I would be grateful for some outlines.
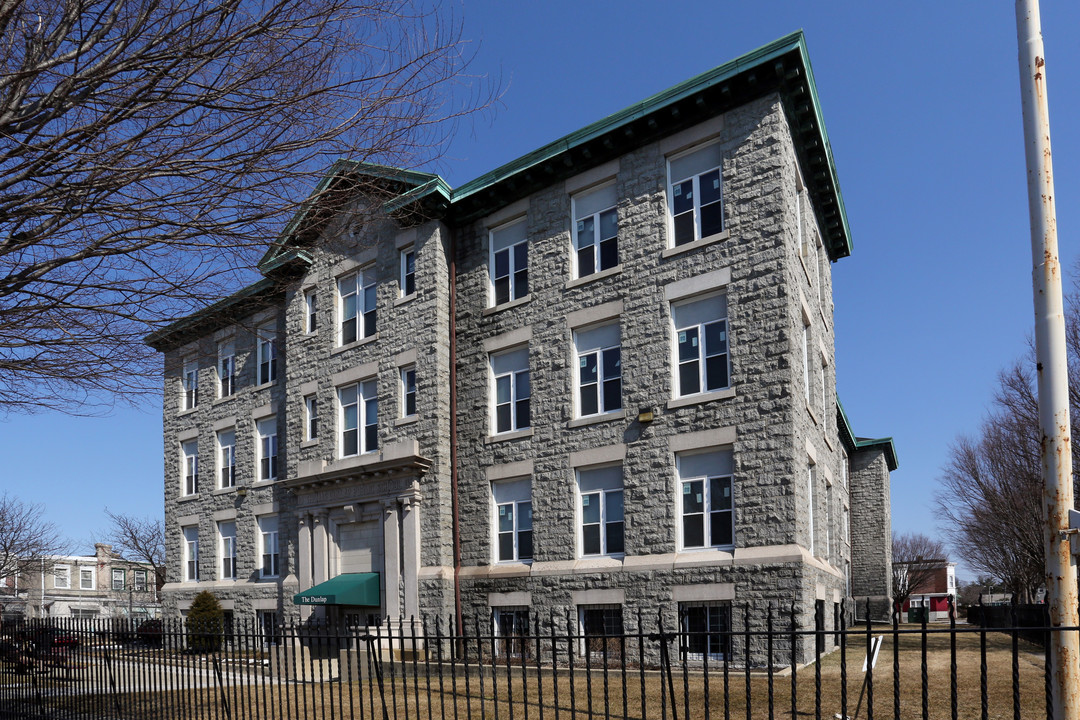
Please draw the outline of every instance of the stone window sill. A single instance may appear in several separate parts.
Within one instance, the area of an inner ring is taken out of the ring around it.
[[[533,436],[533,428],[531,428],[488,436],[485,440],[485,444],[492,444],[507,441],[512,441]]]
[[[379,333],[377,331],[374,335],[359,339],[346,345],[341,345],[331,350],[331,355],[338,354],[376,341],[379,337]]]
[[[569,289],[577,287],[606,278],[620,274],[622,271],[622,265],[621,263],[613,267],[582,277],[570,280],[565,283],[564,289]]]
[[[300,448],[305,448],[314,447],[318,445],[318,438],[314,438],[300,442]]]
[[[732,398],[736,395],[734,388],[728,388],[723,390],[701,393],[689,396],[672,399],[668,401],[666,406],[669,410],[674,409],[702,404],[710,402]]]
[[[218,398],[212,401],[212,406],[216,407],[217,406],[224,404],[235,399],[238,396],[234,390],[234,393],[230,395]]]
[[[416,415],[412,415],[405,417],[396,419],[394,422],[394,426],[402,426],[412,424],[418,422],[420,416]]]
[[[199,496],[198,494],[189,495],[181,496],[178,500],[178,502],[183,503],[192,502],[198,500]]]
[[[701,248],[726,240],[730,238],[730,230],[725,229],[719,233],[703,238],[699,240],[674,247],[664,249],[660,256],[665,259],[686,253],[692,252]]]
[[[409,303],[413,301],[417,298],[417,294],[414,292],[412,294],[396,298],[394,301],[394,306],[396,307],[404,305]]]
[[[625,411],[621,409],[617,411],[573,419],[567,423],[567,428],[574,428],[612,421],[621,420],[625,418]]]
[[[506,310],[523,305],[531,301],[531,293],[523,297],[491,307],[485,308],[482,313],[482,315],[487,316]]]

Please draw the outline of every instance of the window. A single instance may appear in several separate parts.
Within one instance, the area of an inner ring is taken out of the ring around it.
[[[304,398],[305,408],[305,440],[315,440],[318,436],[318,403],[316,395],[309,395]]]
[[[341,431],[340,451],[342,458],[375,451],[378,447],[378,405],[376,383],[375,379],[340,388],[338,392],[341,411],[340,423]]]
[[[491,255],[490,261],[493,304],[498,305],[525,297],[529,293],[528,274],[528,246],[525,220],[521,220],[512,224],[490,231]]]
[[[802,342],[803,362],[803,375],[805,400],[808,407],[811,400],[810,377],[810,339],[811,331],[809,322],[804,319]]]
[[[280,571],[279,564],[278,521],[277,516],[262,516],[257,518],[259,534],[259,552],[261,557],[260,566],[260,576],[264,578],[278,577]]]
[[[713,603],[679,603],[680,628],[684,636],[682,647],[685,660],[704,660],[707,653],[709,660],[722,660],[729,651],[730,645],[730,609],[728,605]]]
[[[236,522],[218,522],[219,548],[220,554],[219,559],[220,579],[231,580],[236,579]]]
[[[339,345],[345,345],[354,342],[359,338],[372,337],[376,331],[376,286],[374,268],[366,268],[341,278],[338,282],[340,307],[340,328]]]
[[[217,432],[218,450],[218,464],[219,488],[223,489],[235,487],[235,430]]]
[[[503,658],[531,658],[529,639],[530,634],[529,615],[528,607],[501,607],[494,609],[495,632],[497,637],[495,652],[496,656]]]
[[[828,412],[827,393],[827,364],[826,360],[823,356],[820,368],[820,381],[822,394],[821,397],[821,401],[822,417],[824,418]]]
[[[137,592],[145,591],[147,584],[147,571],[143,570],[134,570],[134,590]]]
[[[491,356],[491,364],[494,380],[494,411],[493,423],[495,434],[519,430],[530,427],[530,384],[528,347]]]
[[[276,378],[277,366],[276,334],[272,328],[263,328],[257,331],[258,384],[261,385],[273,382]]]
[[[217,365],[219,385],[218,391],[219,397],[224,398],[233,395],[235,391],[235,376],[236,370],[234,344],[232,340],[218,344],[218,361]]]
[[[825,498],[825,527],[826,535],[825,554],[824,556],[826,560],[830,560],[832,555],[832,505],[833,499],[832,484],[826,477]]]
[[[415,366],[404,367],[400,371],[402,395],[402,402],[401,407],[402,417],[409,417],[417,415],[416,382],[416,370]]]
[[[400,291],[402,298],[415,294],[415,253],[414,248],[410,247],[401,251],[400,256]]]
[[[710,451],[693,454],[680,454],[677,458],[678,488],[678,502],[681,526],[681,547],[685,549],[713,547],[734,547],[732,490],[733,456],[731,451]]]
[[[318,297],[315,289],[310,289],[304,292],[305,326],[305,332],[309,334],[316,332],[318,325]]]
[[[576,379],[579,416],[587,416],[621,410],[621,354],[619,344],[619,325],[609,325],[573,333],[577,357],[577,370]]]
[[[618,265],[618,223],[616,205],[617,201],[615,184],[611,184],[577,196],[573,200],[574,206],[575,234],[574,238],[576,277],[584,277],[597,272],[609,269]]]
[[[198,466],[197,441],[191,441],[182,443],[182,465],[184,478],[183,483],[183,495],[188,496],[195,495],[198,491]]]
[[[80,590],[95,590],[94,573],[92,568],[80,568]]]
[[[618,659],[622,657],[624,633],[621,605],[589,605],[579,607],[579,620],[582,630],[584,649],[593,659]]]
[[[261,631],[263,643],[268,646],[277,645],[279,641],[278,623],[275,611],[269,610],[260,610],[256,612],[258,625]]]
[[[259,480],[264,481],[274,480],[277,476],[277,460],[278,450],[276,418],[268,418],[257,423],[259,446],[258,456],[259,462]]]
[[[54,589],[70,589],[71,585],[71,567],[68,565],[57,565],[53,567]]]
[[[531,560],[533,556],[532,535],[532,514],[530,480],[526,478],[493,483],[492,489],[495,506],[495,532],[496,540],[495,557],[497,562]]]
[[[121,569],[112,569],[112,591],[123,591],[125,588],[125,571]]]
[[[198,401],[198,365],[196,360],[185,361],[183,372],[183,386],[184,392],[182,410],[190,410],[196,408]]]
[[[197,582],[199,578],[198,571],[198,530],[196,526],[189,526],[182,529],[184,539],[183,558],[183,580],[190,582]]]
[[[580,516],[581,520],[580,555],[605,555],[620,554],[624,552],[624,518],[622,466],[578,470],[578,486],[580,494]]]
[[[674,246],[682,245],[720,233],[723,229],[722,181],[721,176],[722,153],[719,144],[713,144],[673,159],[669,160],[670,198],[670,208],[673,221]]]
[[[725,295],[715,295],[710,297],[672,306],[676,345],[675,351],[677,396],[686,396],[730,388],[728,339],[727,332],[727,303]]]

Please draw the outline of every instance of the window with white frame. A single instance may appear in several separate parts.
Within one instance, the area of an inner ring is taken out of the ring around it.
[[[55,589],[70,589],[71,585],[71,567],[68,565],[55,565],[53,568],[53,585]]]
[[[182,494],[185,496],[190,496],[198,493],[198,462],[197,441],[193,440],[182,443],[181,450],[182,448],[181,456],[183,479]]]
[[[680,246],[720,233],[724,229],[722,181],[721,169],[722,161],[722,151],[719,144],[712,144],[670,159],[668,163],[670,207],[673,231],[673,246]]]
[[[196,582],[199,580],[198,565],[198,530],[197,526],[188,526],[181,529],[184,538],[183,557],[183,580],[189,582]]]
[[[577,470],[580,519],[579,547],[581,556],[598,555],[616,555],[624,553],[624,503],[622,465],[582,469]]]
[[[617,202],[616,188],[613,183],[602,187],[590,190],[573,198],[575,235],[574,240],[576,277],[583,277],[614,267],[619,264]]]
[[[578,606],[579,621],[582,638],[582,654],[587,652],[592,659],[618,659],[622,656],[624,628],[621,605],[613,604]]]
[[[340,411],[339,425],[340,429],[340,457],[348,457],[375,451],[378,447],[378,403],[376,382],[374,379],[339,388],[338,392]]]
[[[235,394],[235,381],[236,369],[234,341],[229,340],[219,343],[218,350],[217,370],[218,376],[218,395],[221,399]]]
[[[730,548],[734,546],[733,497],[733,453],[729,450],[710,450],[705,452],[681,453],[675,458],[678,481],[677,491],[680,527],[680,546],[684,549],[707,548]]]
[[[218,522],[219,550],[219,559],[220,579],[231,580],[236,579],[236,522]]]
[[[577,359],[577,370],[575,378],[577,389],[577,412],[581,417],[617,411],[622,408],[621,391],[621,359],[619,327],[618,323],[574,331],[574,341]]]
[[[810,323],[804,318],[803,332],[802,336],[803,368],[803,374],[805,401],[808,407],[811,401],[810,374],[810,353],[811,332]]]
[[[316,289],[312,288],[304,292],[304,304],[305,316],[304,327],[305,333],[309,334],[316,333],[318,326],[318,297]]]
[[[226,430],[217,432],[218,456],[218,485],[220,489],[225,489],[235,487],[235,430]]]
[[[339,345],[345,345],[355,342],[359,339],[373,336],[376,332],[376,286],[375,268],[371,266],[345,276],[338,280],[339,306]]]
[[[528,477],[514,480],[499,481],[492,484],[492,490],[495,509],[494,531],[495,535],[495,562],[531,560],[533,556],[532,530],[531,482]]]
[[[276,333],[272,327],[264,327],[257,330],[257,337],[258,385],[274,382],[277,374],[277,358]]]
[[[495,306],[525,297],[529,292],[528,265],[528,244],[526,223],[524,219],[492,230],[490,234],[490,263],[492,302]]]
[[[850,525],[850,510],[847,503],[843,503],[842,508],[842,514],[840,531],[841,535],[841,540],[846,544],[848,543],[850,535],[849,527]]]
[[[801,174],[796,166],[796,196],[795,209],[796,241],[798,253],[801,257],[805,257],[807,251],[806,242],[805,220],[804,217],[805,213],[804,209],[805,199],[804,195],[805,191],[803,186]]]
[[[197,406],[198,400],[198,365],[197,360],[189,360],[184,362],[183,375],[183,398],[182,409],[187,410],[193,409]]]
[[[134,590],[137,592],[145,591],[147,586],[147,571],[143,570],[135,570],[133,574],[134,580]]]
[[[825,517],[824,522],[826,539],[824,550],[824,558],[829,561],[832,556],[832,506],[833,500],[832,483],[826,477],[825,496]]]
[[[401,411],[402,417],[411,417],[417,415],[417,401],[416,366],[408,366],[400,369],[401,389]]]
[[[93,568],[86,567],[82,567],[79,569],[80,579],[80,590],[95,590],[95,577]]]
[[[529,366],[529,351],[527,346],[506,352],[492,355],[490,359],[494,386],[494,395],[492,425],[495,434],[516,431],[530,427],[530,400],[531,396]]]
[[[259,474],[258,479],[262,482],[277,479],[278,442],[277,433],[277,421],[275,417],[257,421]]]
[[[679,604],[680,627],[684,642],[680,643],[685,660],[704,660],[707,653],[709,660],[722,660],[729,651],[731,622],[729,604],[714,602],[686,602]]]
[[[820,366],[821,405],[822,413],[822,417],[824,418],[828,412],[827,393],[827,363],[826,358],[822,355]]]
[[[259,534],[260,576],[264,578],[278,577],[280,573],[279,561],[280,563],[278,532],[278,516],[270,516],[258,516],[257,521]]]
[[[314,440],[318,438],[319,417],[318,400],[316,395],[312,394],[304,397],[305,411],[305,428],[304,439],[308,441]]]
[[[530,656],[530,636],[529,609],[525,607],[498,607],[493,609],[494,628],[496,637],[495,644],[495,656],[502,658],[521,658]]]
[[[112,569],[112,591],[121,591],[125,590],[125,571],[122,569]]]
[[[674,350],[676,396],[681,397],[730,388],[730,376],[726,295],[719,294],[672,305],[671,309],[674,328],[675,345]]]
[[[413,247],[404,248],[400,253],[400,273],[399,284],[401,297],[406,297],[414,294],[416,290],[415,285],[415,251]]]

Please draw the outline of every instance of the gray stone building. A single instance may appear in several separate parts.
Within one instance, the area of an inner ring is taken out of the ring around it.
[[[169,573],[165,605],[181,612],[198,590],[211,589],[237,616],[346,619],[492,613],[497,631],[512,635],[528,620],[569,613],[589,635],[615,632],[641,612],[708,631],[728,626],[733,605],[793,607],[804,627],[835,624],[842,598],[869,598],[887,610],[890,553],[889,474],[897,462],[891,441],[857,438],[836,399],[831,264],[851,254],[852,243],[803,38],[798,32],[621,111],[453,190],[436,176],[340,161],[262,262],[263,280],[147,339],[165,355],[164,430]],[[336,199],[333,212],[317,212],[328,195]]]

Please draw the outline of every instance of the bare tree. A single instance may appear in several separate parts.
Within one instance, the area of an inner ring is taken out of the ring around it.
[[[935,573],[939,571],[948,560],[943,542],[919,533],[903,534],[898,535],[894,532],[892,536],[892,592],[894,601],[903,604],[914,594],[926,591]]]
[[[1034,378],[1035,353],[1029,349],[1027,356],[1000,374],[991,410],[975,438],[959,437],[951,448],[951,458],[941,477],[945,492],[940,496],[936,510],[954,548],[974,569],[1000,581],[1008,591],[1023,602],[1033,602],[1036,592],[1045,583],[1043,488],[1037,394]],[[1069,371],[1069,389],[1072,438],[1078,437],[1080,408],[1080,291],[1076,284],[1067,298],[1065,321]],[[1074,489],[1080,462],[1080,453],[1073,453]]]
[[[26,502],[5,493],[0,495],[0,578],[23,576],[42,571],[49,562],[51,557],[65,552],[65,545],[56,527],[45,519],[43,506]]]
[[[488,104],[484,84],[462,75],[467,64],[457,20],[441,8],[413,0],[14,0],[0,5],[0,407],[9,412],[51,407],[79,413],[154,386],[160,358],[141,341],[149,331],[208,303],[253,277],[251,268],[305,201],[320,204],[333,185],[305,200],[333,158],[413,167],[439,156],[456,119]]]
[[[105,536],[107,541],[113,546],[114,551],[126,560],[148,564],[152,567],[158,588],[164,583],[166,576],[165,534],[163,521],[156,517],[147,517],[141,518],[113,512],[105,507],[105,514],[109,518],[111,525]]]

